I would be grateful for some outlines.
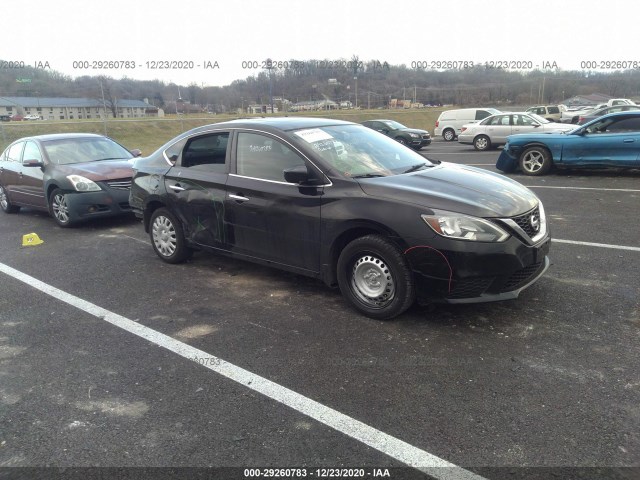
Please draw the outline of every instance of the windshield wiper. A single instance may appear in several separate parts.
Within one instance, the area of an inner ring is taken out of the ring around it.
[[[421,163],[423,164],[418,164],[411,167],[407,170],[402,173],[409,173],[425,168],[433,166],[426,163]]]
[[[383,177],[386,175],[371,173],[366,173],[368,174],[363,174],[350,177],[352,178],[370,178]]]

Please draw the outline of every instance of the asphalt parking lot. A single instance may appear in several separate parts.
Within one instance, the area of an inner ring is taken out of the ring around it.
[[[156,257],[141,224],[132,218],[112,219],[64,230],[42,213],[26,210],[0,218],[0,467],[243,467],[224,474],[245,479],[245,467],[309,468],[308,476],[323,477],[315,468],[363,468],[368,477],[387,467],[392,478],[423,478],[412,466],[433,467],[427,471],[433,478],[636,478],[640,475],[640,234],[640,171],[575,171],[539,177],[509,175],[535,191],[545,206],[553,239],[549,272],[516,300],[491,304],[417,307],[391,322],[374,321],[351,311],[338,293],[311,279],[198,252],[188,264],[166,265]],[[437,140],[421,152],[429,157],[493,171],[499,151],[477,152],[471,147]],[[22,235],[35,232],[45,243],[22,248]],[[0,469],[0,475],[35,478],[32,470]]]

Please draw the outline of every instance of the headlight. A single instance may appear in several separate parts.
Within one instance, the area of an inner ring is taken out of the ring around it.
[[[409,133],[409,135],[413,138],[420,138],[420,135],[413,133]]]
[[[96,183],[84,177],[77,175],[69,175],[67,177],[72,184],[76,191],[82,192],[95,191],[100,191],[101,189]]]
[[[421,215],[422,219],[438,234],[444,237],[470,241],[493,242],[502,242],[509,238],[509,234],[498,226],[484,219],[455,213],[440,211],[434,211],[434,215]]]

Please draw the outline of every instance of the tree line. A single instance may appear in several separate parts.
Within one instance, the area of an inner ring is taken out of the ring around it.
[[[360,61],[356,56],[343,62],[323,60],[293,60],[284,64],[272,65],[255,74],[220,87],[204,86],[195,84],[183,85],[156,80],[117,79],[105,76],[82,76],[74,78],[52,70],[26,67],[20,70],[0,69],[0,96],[79,97],[106,99],[108,104],[114,104],[117,99],[146,99],[152,104],[170,113],[186,105],[217,113],[232,111],[254,104],[282,103],[283,98],[293,103],[326,100],[337,102],[349,102],[362,108],[376,108],[387,107],[391,99],[407,100],[427,105],[445,105],[450,104],[472,106],[554,104],[576,95],[599,93],[616,97],[634,98],[640,96],[640,70],[611,71],[580,71],[546,70],[512,71],[499,68],[488,68],[484,65],[441,71],[412,68],[406,65],[392,65],[378,60]]]

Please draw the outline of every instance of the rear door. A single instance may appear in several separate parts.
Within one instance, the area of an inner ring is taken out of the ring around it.
[[[3,155],[2,161],[0,163],[0,183],[4,188],[9,199],[12,203],[21,204],[24,199],[24,195],[21,195],[19,187],[20,181],[21,165],[22,153],[25,143],[23,140],[15,143],[6,149]]]
[[[167,157],[175,161],[175,165],[165,174],[165,185],[172,209],[178,216],[184,228],[186,237],[196,244],[219,249],[229,249],[224,224],[224,208],[225,188],[229,169],[230,131],[217,131],[199,134],[181,141],[167,150]]]
[[[540,128],[540,123],[536,122],[533,118],[527,115],[521,114],[512,114],[512,134],[526,133],[530,133],[535,131]]]
[[[510,135],[512,130],[510,116],[508,113],[503,115],[497,115],[488,120],[486,128],[486,132],[493,144],[501,144],[506,142],[506,137]]]
[[[236,134],[235,161],[235,172],[229,176],[224,213],[230,242],[235,253],[256,258],[310,273],[320,272],[320,209],[323,187],[300,186],[286,182],[282,170],[298,166],[308,166],[308,161],[289,143],[271,134],[246,131],[241,131]]]

